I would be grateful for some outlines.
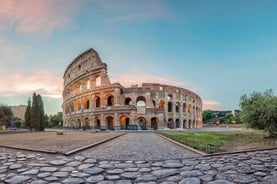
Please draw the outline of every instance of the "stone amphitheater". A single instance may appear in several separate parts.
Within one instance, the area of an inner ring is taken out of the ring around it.
[[[134,129],[136,130],[177,129],[202,128],[202,101],[199,95],[189,90],[180,87],[163,84],[153,83],[145,83],[138,85],[133,85],[130,87],[125,87],[118,83],[111,83],[107,71],[107,64],[102,62],[98,53],[93,49],[89,49],[82,53],[71,62],[65,71],[63,77],[64,81],[63,100],[63,116],[64,122],[63,126],[66,128],[84,128],[118,130]]]

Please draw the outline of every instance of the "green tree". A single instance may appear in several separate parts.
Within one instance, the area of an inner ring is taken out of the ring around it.
[[[62,116],[62,112],[57,112],[55,115],[51,116],[50,121],[52,126],[59,126],[59,123],[63,123]]]
[[[0,105],[0,126],[4,126],[5,125],[7,127],[9,127],[11,122],[11,118],[13,117],[13,113],[10,107],[5,105]]]
[[[42,97],[38,94],[36,98],[37,98],[38,105],[39,117],[39,129],[40,131],[44,131],[45,127],[45,122],[44,111],[44,107]]]
[[[31,122],[34,126],[35,130],[39,131],[40,129],[40,115],[39,104],[37,96],[35,92],[34,91],[32,101],[31,116]]]
[[[213,114],[211,110],[204,110],[202,114],[203,123],[204,122],[206,123],[213,118]]]
[[[247,124],[247,126],[254,129],[258,129],[263,130],[269,133],[271,137],[276,137],[277,135],[277,97],[275,96],[274,95],[272,90],[266,90],[264,93],[254,92],[248,96],[246,95],[241,96],[240,103],[241,110],[240,117],[243,122]]]
[[[30,97],[27,102],[28,104],[27,103],[27,108],[24,116],[25,120],[25,126],[29,128],[30,130],[31,132],[34,126],[32,122],[31,121],[31,114],[32,112],[31,113],[32,110]]]

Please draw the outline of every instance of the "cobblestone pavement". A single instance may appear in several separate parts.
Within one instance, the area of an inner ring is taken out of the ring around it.
[[[83,156],[91,157],[102,160],[154,160],[175,159],[181,159],[200,156],[200,155],[185,149],[170,142],[160,137],[153,133],[128,133],[118,138],[96,147],[87,150],[80,153]]]
[[[218,156],[187,158],[178,159],[146,160],[100,160],[85,154],[78,154],[66,157],[64,156],[41,154],[30,152],[21,152],[5,149],[0,149],[0,183],[18,184],[25,183],[37,184],[50,183],[63,183],[67,184],[90,183],[114,184],[149,183],[154,183],[175,184],[173,183],[188,184],[218,184],[241,183],[254,183],[258,184],[277,183],[277,150],[259,151],[236,154],[231,154]]]

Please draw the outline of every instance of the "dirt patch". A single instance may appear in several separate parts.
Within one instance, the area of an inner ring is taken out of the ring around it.
[[[57,132],[38,132],[28,133],[6,134],[0,134],[0,146],[3,146],[23,149],[43,151],[56,152],[64,153],[89,145],[115,137],[120,135],[123,133],[111,132],[100,133],[84,132],[72,132],[66,131],[61,135],[57,135]]]

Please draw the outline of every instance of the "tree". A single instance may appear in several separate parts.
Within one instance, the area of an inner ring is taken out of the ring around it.
[[[32,110],[30,97],[27,102],[28,104],[27,103],[27,108],[24,116],[25,120],[25,126],[29,128],[30,130],[31,132],[32,130],[32,129],[34,126],[32,122],[31,121],[31,112]]]
[[[39,129],[40,131],[44,131],[45,127],[45,122],[44,111],[44,107],[42,99],[42,97],[38,94],[36,98],[37,98],[38,103],[39,119]]]
[[[13,117],[13,113],[10,107],[5,105],[0,105],[0,126],[4,126],[5,125],[7,127],[9,127],[11,122],[11,118]]]
[[[202,114],[202,116],[203,122],[207,122],[213,118],[213,114],[211,110],[204,110]]]
[[[32,102],[31,101],[29,97],[27,109],[25,115],[25,122],[26,126],[30,128],[30,132],[33,128],[38,131],[44,131],[45,127],[45,119],[43,102],[42,98],[39,94],[33,93]]]
[[[269,133],[271,137],[276,137],[277,135],[277,97],[275,96],[274,95],[272,90],[266,90],[264,93],[254,92],[248,96],[246,95],[242,95],[240,101],[241,112],[240,115],[242,121],[247,124],[247,126],[254,129],[258,129],[263,130]]]
[[[51,114],[50,119],[50,121],[52,126],[59,126],[59,123],[62,123],[63,119],[62,121],[62,112],[57,112],[56,114],[52,116]]]

